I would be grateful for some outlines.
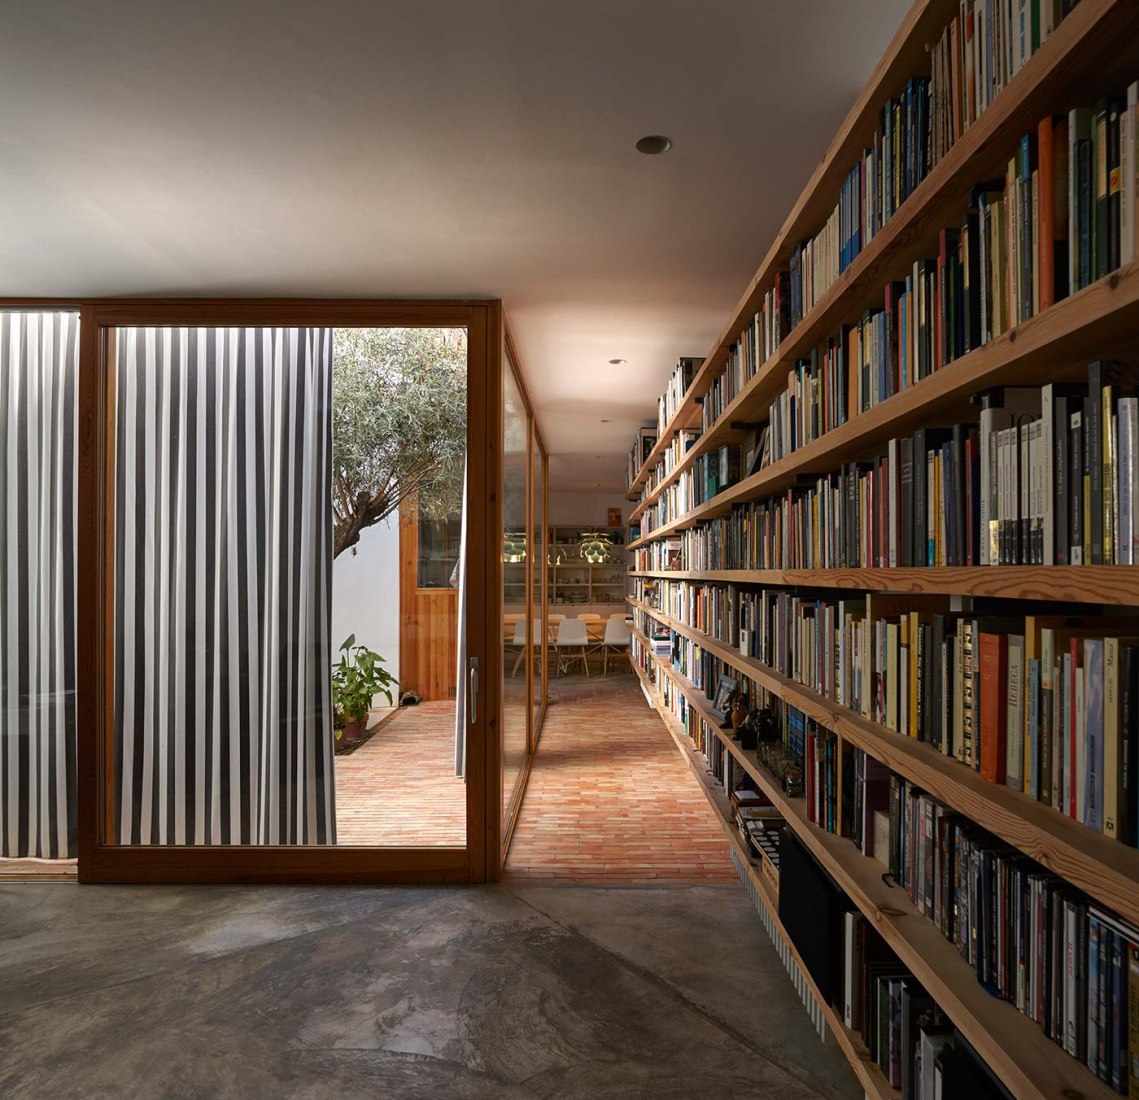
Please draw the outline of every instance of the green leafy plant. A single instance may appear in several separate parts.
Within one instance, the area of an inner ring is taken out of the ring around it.
[[[339,662],[332,667],[334,726],[338,740],[345,726],[366,722],[375,695],[384,695],[390,707],[393,702],[392,688],[397,686],[397,681],[384,667],[384,658],[365,646],[356,644],[356,637],[353,633],[341,644]]]

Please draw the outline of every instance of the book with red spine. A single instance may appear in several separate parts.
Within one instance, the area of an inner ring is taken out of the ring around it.
[[[982,632],[980,636],[980,692],[981,698],[980,715],[981,777],[990,781],[1003,784],[1006,778],[1007,736],[1007,634]]]

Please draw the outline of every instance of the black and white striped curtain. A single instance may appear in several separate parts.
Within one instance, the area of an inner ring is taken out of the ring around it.
[[[71,858],[76,854],[75,709],[75,623],[76,407],[79,319],[75,313],[0,312],[0,857]]]
[[[115,383],[117,400],[115,517],[117,813],[119,841],[127,845],[335,844],[332,719],[330,698],[332,537],[330,497],[332,334],[327,328],[129,328],[118,330]]]

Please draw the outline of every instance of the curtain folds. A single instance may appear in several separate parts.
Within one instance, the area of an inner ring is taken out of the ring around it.
[[[79,318],[72,312],[0,312],[0,857],[73,858],[76,854],[75,685],[75,623],[76,412]]]
[[[125,845],[335,844],[332,719],[330,698],[332,537],[331,506],[332,330],[297,328],[130,328],[118,330],[116,345],[115,627],[116,801],[118,840]]]

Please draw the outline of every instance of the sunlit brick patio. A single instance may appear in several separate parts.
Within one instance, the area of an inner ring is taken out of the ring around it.
[[[433,847],[466,845],[465,782],[454,775],[454,702],[440,700],[402,709],[395,718],[352,754],[335,758],[337,822],[338,845],[410,846]]]

